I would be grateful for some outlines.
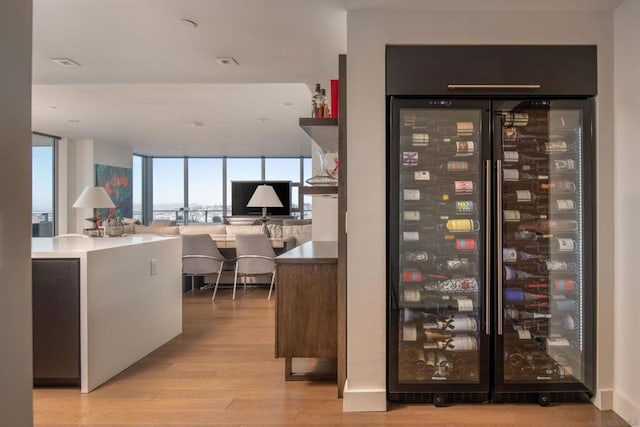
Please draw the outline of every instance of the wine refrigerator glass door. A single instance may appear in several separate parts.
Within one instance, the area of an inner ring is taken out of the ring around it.
[[[496,217],[498,226],[497,295],[498,310],[496,354],[503,359],[496,369],[497,391],[590,391],[593,386],[593,304],[591,260],[591,226],[592,192],[590,104],[586,101],[505,101],[494,104],[494,134],[497,175]]]
[[[388,198],[389,346],[389,392],[407,392],[488,391],[488,314],[484,304],[486,292],[485,243],[486,196],[485,165],[490,153],[489,134],[489,101],[421,100],[391,99],[391,131],[389,137]]]

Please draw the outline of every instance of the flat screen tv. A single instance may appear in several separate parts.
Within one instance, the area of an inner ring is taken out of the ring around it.
[[[256,189],[258,185],[269,185],[273,187],[278,197],[282,203],[283,207],[279,208],[275,207],[271,207],[267,208],[267,215],[272,216],[291,216],[291,181],[232,181],[231,186],[232,216],[262,215],[262,208],[257,207],[253,208],[247,207],[249,201]]]

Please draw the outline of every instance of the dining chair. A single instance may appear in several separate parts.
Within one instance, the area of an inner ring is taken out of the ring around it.
[[[235,300],[237,280],[239,273],[243,278],[244,289],[246,290],[246,276],[257,275],[271,274],[271,279],[268,300],[272,299],[271,298],[275,277],[275,253],[271,243],[267,236],[263,234],[239,234],[235,236],[236,242],[236,258],[233,293],[232,299]]]
[[[191,235],[182,235],[182,257],[183,275],[191,276],[192,288],[192,294],[194,291],[195,283],[194,276],[205,276],[209,274],[217,274],[215,285],[212,297],[214,302],[217,291],[223,267],[226,260],[219,250],[209,234],[193,234]]]

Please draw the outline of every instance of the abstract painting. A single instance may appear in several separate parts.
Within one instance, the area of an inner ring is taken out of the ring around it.
[[[116,207],[112,208],[96,209],[100,218],[118,218],[123,217],[128,218],[132,218],[132,169],[128,168],[105,165],[96,164],[96,185],[104,187]]]

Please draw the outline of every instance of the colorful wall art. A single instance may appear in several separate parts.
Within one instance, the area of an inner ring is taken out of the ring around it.
[[[115,208],[107,209],[96,209],[100,218],[119,218],[121,217],[132,218],[132,169],[128,168],[105,165],[96,164],[96,185],[104,187],[107,193],[116,206]]]

